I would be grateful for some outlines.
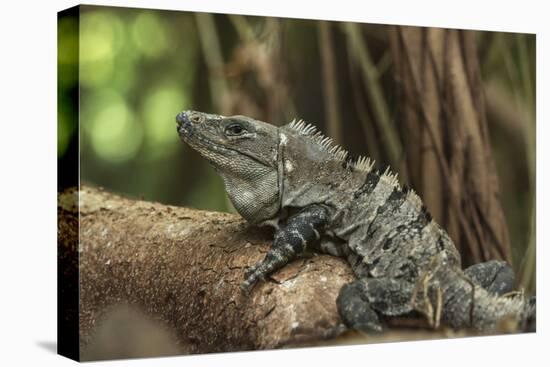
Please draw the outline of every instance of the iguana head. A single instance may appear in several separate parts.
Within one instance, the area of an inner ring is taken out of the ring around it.
[[[277,127],[245,116],[224,116],[193,111],[183,111],[176,116],[178,134],[180,138],[210,162],[223,178],[226,190],[234,206],[243,217],[253,223],[260,223],[273,217],[279,209],[278,158],[278,145],[279,136]]]

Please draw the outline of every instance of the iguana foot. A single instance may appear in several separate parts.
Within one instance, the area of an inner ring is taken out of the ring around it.
[[[367,297],[367,291],[365,282],[360,279],[343,286],[337,298],[337,304],[338,310],[343,321],[346,326],[364,333],[382,332],[382,326],[375,310],[371,307]]]
[[[259,273],[258,270],[262,264],[262,260],[252,266],[247,268],[244,273],[244,281],[240,284],[240,288],[243,293],[249,294],[259,280],[263,280],[263,274]]]
[[[515,280],[515,275],[511,267],[506,262],[498,260],[489,261],[473,265],[467,268],[464,272],[472,281],[485,289],[490,293],[497,295],[501,295],[513,291]]]

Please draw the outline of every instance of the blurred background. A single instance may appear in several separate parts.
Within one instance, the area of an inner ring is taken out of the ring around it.
[[[476,57],[474,78],[466,78],[473,99],[484,103],[475,105],[492,158],[482,160],[494,165],[497,176],[498,200],[502,207],[507,233],[502,241],[511,248],[510,258],[523,286],[531,292],[535,286],[535,35],[477,31],[455,33],[432,29],[408,29],[382,25],[106,7],[81,6],[80,20],[71,18],[62,19],[59,25],[59,50],[79,47],[79,59],[59,53],[59,73],[65,75],[58,84],[58,159],[60,169],[75,160],[74,149],[80,144],[81,159],[80,172],[82,182],[132,197],[175,205],[222,211],[231,211],[221,180],[205,162],[180,141],[176,132],[175,115],[182,110],[190,109],[227,115],[243,114],[280,126],[298,117],[314,124],[355,155],[365,154],[375,158],[380,166],[388,164],[400,173],[400,178],[422,194],[429,195],[431,189],[416,179],[411,164],[415,139],[409,122],[411,113],[404,104],[409,74],[425,80],[427,74],[415,71],[431,67],[439,85],[448,77],[450,81],[463,69],[438,67],[438,55],[447,64],[443,51],[425,59],[416,54],[414,31],[419,33],[418,45],[451,44],[454,38],[465,56],[472,51]],[[423,95],[424,88],[416,90],[416,99],[429,102],[430,98],[453,99],[452,86],[436,95]],[[449,156],[453,140],[452,133],[438,149]],[[436,211],[435,216],[444,226],[448,218]],[[80,141],[74,119],[75,115],[80,117]],[[464,69],[472,70],[471,58],[466,58]],[[410,50],[407,58],[413,63],[404,63],[403,51]],[[459,109],[440,113],[450,115],[461,113]],[[468,138],[459,144],[470,144]]]

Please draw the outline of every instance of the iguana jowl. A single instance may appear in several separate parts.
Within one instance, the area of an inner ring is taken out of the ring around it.
[[[181,138],[210,162],[223,179],[227,193],[237,211],[252,224],[274,226],[276,230],[272,247],[263,260],[247,270],[242,288],[248,292],[255,284],[308,249],[312,249],[346,258],[358,279],[343,287],[337,299],[339,314],[348,326],[365,332],[381,330],[380,315],[404,315],[415,311],[425,314],[433,325],[438,325],[440,321],[454,328],[471,327],[480,330],[494,329],[501,320],[510,318],[519,322],[523,327],[535,317],[535,302],[525,298],[522,292],[511,292],[515,276],[510,267],[501,261],[491,261],[475,265],[463,271],[457,250],[446,232],[433,220],[418,195],[399,184],[396,176],[388,170],[382,173],[374,169],[374,163],[368,158],[349,159],[346,151],[335,145],[313,126],[300,121],[279,127],[244,116],[224,116],[185,110],[176,116],[177,129]]]

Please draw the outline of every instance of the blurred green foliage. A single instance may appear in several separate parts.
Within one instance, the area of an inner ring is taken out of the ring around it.
[[[138,197],[181,205],[192,205],[209,209],[226,210],[223,190],[214,175],[205,166],[194,168],[196,157],[186,157],[190,153],[180,142],[175,129],[175,115],[181,110],[193,107],[193,84],[196,80],[199,48],[193,15],[189,13],[102,7],[81,6],[80,26],[77,19],[63,19],[59,26],[59,49],[79,47],[78,58],[65,57],[76,53],[68,51],[59,56],[60,73],[64,73],[65,67],[79,67],[79,80],[60,79],[58,157],[64,156],[70,139],[77,139],[77,129],[67,121],[76,108],[80,108],[80,127],[81,173],[82,181]],[[64,99],[65,92],[78,84],[80,106],[74,105],[70,99]]]
[[[80,19],[63,19],[59,25],[59,49],[67,50],[58,54],[59,73],[63,74],[58,87],[58,159],[63,159],[72,140],[78,139],[78,129],[68,121],[78,111],[80,120],[80,170],[82,182],[144,199],[214,210],[230,210],[220,179],[200,157],[179,141],[175,127],[175,116],[180,110],[193,109],[225,114],[245,114],[277,124],[299,117],[316,124],[325,132],[329,126],[324,109],[317,21],[219,15],[111,7],[81,6]],[[484,81],[492,83],[514,102],[514,111],[520,111],[524,122],[519,128],[523,140],[518,143],[505,129],[490,129],[497,166],[501,181],[503,203],[508,221],[517,264],[524,264],[526,244],[531,244],[534,252],[534,218],[535,54],[535,36],[508,33],[476,32]],[[390,53],[383,25],[360,25],[360,31],[334,22],[332,49],[340,77],[339,84],[343,143],[353,155],[367,153],[383,163],[392,161],[379,136],[371,133],[376,114],[365,90],[376,88],[381,97],[375,102],[390,113],[385,118],[395,126],[398,119]],[[366,69],[356,66],[347,54],[359,47]],[[66,97],[67,92],[78,87],[79,105]],[[501,127],[498,116],[489,116],[489,126]],[[364,96],[364,107],[357,99],[354,89]],[[371,74],[366,80],[361,80],[364,69]],[[79,73],[69,73],[76,67]]]

